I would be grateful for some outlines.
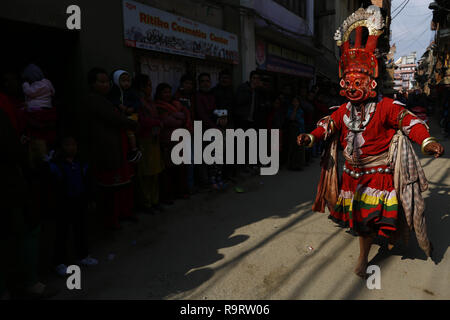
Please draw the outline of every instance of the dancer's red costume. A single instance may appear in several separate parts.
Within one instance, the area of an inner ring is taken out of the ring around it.
[[[341,94],[350,101],[343,105],[329,117],[322,119],[315,130],[310,134],[311,146],[317,141],[324,140],[328,143],[322,163],[322,173],[316,201],[313,210],[324,212],[326,204],[330,211],[330,219],[346,227],[350,227],[356,233],[363,236],[376,234],[390,238],[398,229],[403,207],[413,208],[413,214],[424,214],[419,209],[423,199],[408,199],[405,194],[402,199],[405,170],[411,170],[413,164],[416,174],[415,186],[422,192],[427,188],[422,169],[405,136],[424,147],[436,139],[431,138],[425,123],[413,114],[407,111],[401,103],[388,98],[378,100],[376,91],[378,72],[378,60],[374,54],[378,39],[384,27],[383,19],[379,8],[372,6],[367,9],[360,9],[346,20],[343,25],[337,32],[335,37],[342,51],[340,63]],[[337,156],[337,143],[341,144],[346,160],[341,181],[338,181]],[[431,250],[425,229],[415,231],[425,233],[419,243],[428,254]],[[369,34],[365,47],[363,43],[363,28],[367,28]],[[350,33],[356,31],[354,47],[350,46]],[[410,162],[410,168],[405,168],[406,164],[400,164],[405,159]]]

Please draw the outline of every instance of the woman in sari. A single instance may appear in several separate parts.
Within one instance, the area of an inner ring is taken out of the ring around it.
[[[141,107],[139,111],[139,128],[137,136],[139,145],[143,155],[142,161],[138,163],[138,177],[139,185],[141,190],[143,203],[142,203],[145,213],[153,214],[156,211],[161,211],[162,209],[159,203],[160,194],[159,181],[159,175],[164,170],[164,166],[160,144],[160,135],[162,123],[159,117],[158,111],[152,100],[152,83],[149,77],[143,74],[139,74],[135,80],[136,88],[140,95],[141,99]]]

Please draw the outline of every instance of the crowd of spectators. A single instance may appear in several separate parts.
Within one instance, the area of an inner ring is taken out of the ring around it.
[[[0,87],[0,144],[3,152],[0,168],[6,190],[2,195],[3,211],[1,229],[0,298],[5,299],[15,294],[32,298],[45,298],[55,293],[38,279],[38,268],[41,225],[45,219],[54,219],[56,226],[54,256],[52,268],[58,275],[65,276],[68,265],[94,266],[100,262],[90,255],[88,236],[88,214],[100,215],[105,228],[114,232],[123,228],[123,221],[139,222],[138,214],[162,214],[176,201],[185,201],[198,192],[223,190],[236,182],[237,177],[259,173],[257,165],[173,165],[170,154],[175,143],[170,139],[174,130],[181,128],[193,131],[195,121],[201,121],[204,129],[279,129],[281,162],[290,170],[301,170],[320,154],[320,145],[310,150],[296,145],[296,139],[299,134],[311,131],[318,120],[330,113],[330,107],[344,103],[335,87],[294,89],[292,85],[283,85],[277,93],[267,76],[257,71],[252,72],[248,80],[235,88],[231,71],[225,70],[220,73],[218,84],[212,88],[211,76],[205,72],[197,76],[186,74],[180,79],[179,88],[174,88],[166,83],[153,84],[148,75],[138,74],[133,79],[131,71],[116,70],[111,73],[101,68],[93,68],[86,77],[90,92],[84,104],[87,139],[82,139],[74,132],[58,130],[59,113],[54,102],[55,88],[37,65],[28,65],[21,75],[2,71]],[[79,150],[88,150],[87,155],[81,156]],[[73,240],[69,241],[69,229],[73,234]],[[69,257],[69,251],[74,253],[74,257]]]

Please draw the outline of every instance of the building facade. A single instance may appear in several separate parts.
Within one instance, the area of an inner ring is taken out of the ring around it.
[[[416,52],[412,52],[412,53],[406,56],[402,56],[395,62],[396,68],[394,75],[395,85],[394,89],[397,91],[406,91],[410,90],[414,88],[416,83],[415,79],[415,75],[417,68],[417,56]]]
[[[313,41],[314,33],[314,1],[310,0],[289,1],[273,0],[262,1],[254,0],[242,0],[241,4],[243,8],[241,19],[242,77],[242,81],[247,81],[251,71],[257,69],[265,74],[273,90],[279,90],[288,84],[296,92],[300,86],[308,86],[314,82],[315,72],[315,57],[321,53],[314,45]]]
[[[417,87],[421,89],[426,95],[432,95],[435,87],[436,87],[436,75],[435,75],[437,59],[436,58],[437,54],[435,53],[436,47],[434,41],[432,41],[423,55],[419,61],[418,59],[418,67],[415,76],[416,83]]]
[[[443,88],[450,86],[450,0],[438,0],[431,3],[429,7],[433,12],[433,17],[431,29],[436,31],[433,49],[433,52],[436,58],[435,67],[433,76],[436,87]]]
[[[211,73],[216,81],[219,70],[226,68],[231,69],[239,80],[241,70],[239,66],[241,62],[239,37],[240,29],[239,0],[204,2],[180,0],[141,0],[137,1],[113,0],[63,0],[59,1],[45,0],[32,2],[25,0],[0,3],[0,22],[2,27],[0,32],[7,43],[11,44],[6,52],[8,56],[9,65],[16,65],[19,69],[29,62],[37,62],[62,89],[67,88],[86,94],[87,88],[85,76],[91,67],[98,66],[110,71],[120,67],[133,73],[141,72],[150,73],[154,82],[165,81],[177,86],[175,79],[185,72],[190,71],[196,74],[207,71]],[[70,5],[77,5],[81,10],[81,30],[68,30],[66,24],[69,15],[65,12]],[[66,92],[66,97],[74,93]]]
[[[321,51],[321,55],[317,57],[317,83],[325,83],[330,82],[335,84],[339,82],[338,73],[340,54],[340,50],[334,39],[335,32],[341,25],[345,19],[359,8],[372,4],[361,0],[335,0],[329,1],[323,0],[315,1],[315,28],[316,32],[315,37],[315,44]]]
[[[76,123],[77,128],[68,128],[69,131],[85,132],[86,117],[89,111],[84,108],[84,100],[88,92],[87,73],[92,67],[101,67],[112,73],[116,69],[124,69],[133,74],[142,72],[150,75],[155,90],[158,83],[166,82],[172,85],[174,91],[178,88],[180,79],[183,73],[190,72],[196,75],[202,72],[211,72],[213,85],[217,82],[219,72],[224,69],[232,70],[236,83],[241,82],[242,62],[240,44],[240,0],[209,1],[179,0],[141,0],[137,1],[115,0],[59,0],[42,0],[38,1],[18,0],[0,3],[0,34],[6,45],[2,51],[5,57],[1,62],[1,69],[13,69],[19,73],[28,63],[34,63],[40,66],[56,88],[55,102],[67,123]],[[72,5],[77,5],[81,11],[81,28],[77,30],[69,30],[67,26],[68,15],[67,8]]]
[[[381,7],[386,20],[387,30],[387,36],[380,41],[380,51],[385,54],[382,58],[384,63],[389,50],[390,31],[390,1],[350,0],[301,0],[297,1],[277,0],[256,1],[252,0],[241,0],[241,4],[245,9],[241,21],[242,74],[244,82],[252,70],[257,69],[267,72],[274,80],[274,85],[279,89],[286,84],[291,84],[296,91],[299,87],[309,87],[313,84],[318,84],[322,87],[338,84],[338,68],[340,56],[340,52],[334,40],[334,34],[345,19],[359,8],[369,6],[373,4]]]
[[[119,67],[134,73],[142,72],[150,75],[155,85],[160,82],[168,82],[176,89],[179,79],[183,73],[189,72],[197,75],[202,72],[212,73],[214,85],[221,70],[228,69],[232,71],[235,85],[247,80],[251,71],[259,69],[271,79],[272,87],[278,90],[289,84],[297,93],[299,88],[322,82],[338,83],[338,64],[340,52],[333,39],[335,31],[350,14],[362,6],[367,7],[373,3],[383,7],[386,17],[390,16],[390,1],[346,0],[181,0],[92,0],[43,0],[31,2],[27,0],[4,1],[0,5],[0,33],[7,49],[2,51],[6,56],[4,63],[19,69],[31,62],[40,64],[54,84],[66,110],[77,112],[87,91],[86,73],[94,66],[102,67],[111,72]],[[66,23],[69,15],[66,8],[76,4],[81,10],[81,30],[68,30]]]

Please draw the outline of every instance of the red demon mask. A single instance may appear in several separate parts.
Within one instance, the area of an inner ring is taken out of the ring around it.
[[[339,65],[340,84],[342,88],[340,95],[347,97],[352,103],[360,103],[370,98],[376,97],[377,94],[375,90],[377,86],[376,78],[378,77],[378,61],[374,53],[377,46],[379,36],[383,33],[384,24],[380,9],[374,5],[366,9],[361,8],[344,21],[343,25],[336,32],[335,39],[341,48],[342,53]],[[363,27],[368,29],[369,36],[364,48],[363,44]],[[350,36],[353,31],[356,32],[355,37],[354,48],[350,48]]]
[[[353,73],[347,73],[343,79],[341,79],[340,84],[343,89],[340,93],[343,97],[344,96],[352,102],[356,103],[360,103],[370,98],[374,98],[377,94],[375,90],[377,86],[377,82],[366,74],[362,73],[351,72]]]

